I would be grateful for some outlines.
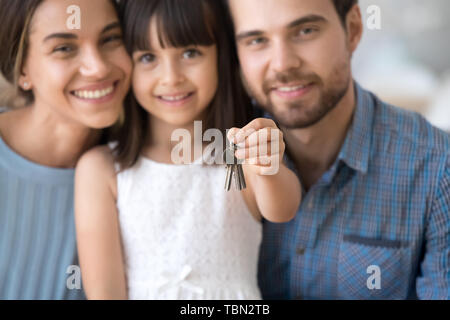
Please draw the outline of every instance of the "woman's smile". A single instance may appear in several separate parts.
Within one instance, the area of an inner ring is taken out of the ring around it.
[[[80,88],[76,90],[70,92],[72,96],[83,102],[97,104],[109,102],[115,97],[120,80],[114,81],[108,81],[100,84],[92,85]]]

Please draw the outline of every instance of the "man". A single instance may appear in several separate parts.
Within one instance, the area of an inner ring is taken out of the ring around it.
[[[418,115],[387,105],[352,81],[351,58],[362,36],[362,20],[357,0],[228,0],[242,72],[248,89],[254,99],[277,122],[284,132],[290,163],[303,185],[303,201],[295,220],[286,224],[264,223],[264,237],[260,257],[259,279],[264,299],[450,299],[450,136],[434,128]]]

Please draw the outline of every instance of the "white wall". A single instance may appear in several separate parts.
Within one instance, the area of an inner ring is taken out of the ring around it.
[[[373,91],[385,100],[405,108],[420,112],[436,125],[450,131],[450,0],[359,0],[365,24],[364,35],[359,48],[355,53],[353,61],[353,70],[355,78],[365,87]],[[377,5],[381,10],[381,30],[369,30],[366,25],[369,15],[366,9],[371,5]]]

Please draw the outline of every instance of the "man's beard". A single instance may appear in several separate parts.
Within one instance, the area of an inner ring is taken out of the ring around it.
[[[347,62],[334,69],[333,76],[326,85],[319,76],[314,73],[303,74],[297,70],[292,70],[281,74],[277,74],[273,80],[266,80],[263,85],[264,98],[256,95],[252,95],[261,107],[274,116],[275,120],[282,126],[288,129],[299,129],[311,127],[319,122],[338,105],[347,92],[350,85],[350,72]],[[283,84],[298,83],[311,83],[315,86],[312,89],[319,91],[319,97],[314,103],[309,100],[292,102],[292,103],[285,102],[283,106],[278,106],[272,101],[271,94],[274,85],[279,86]]]

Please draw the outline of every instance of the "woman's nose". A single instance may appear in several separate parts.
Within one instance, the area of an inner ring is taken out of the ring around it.
[[[108,62],[97,49],[93,48],[87,48],[84,53],[82,57],[82,64],[80,68],[80,72],[83,76],[98,79],[102,79],[106,78],[109,74],[111,70],[110,65]]]

